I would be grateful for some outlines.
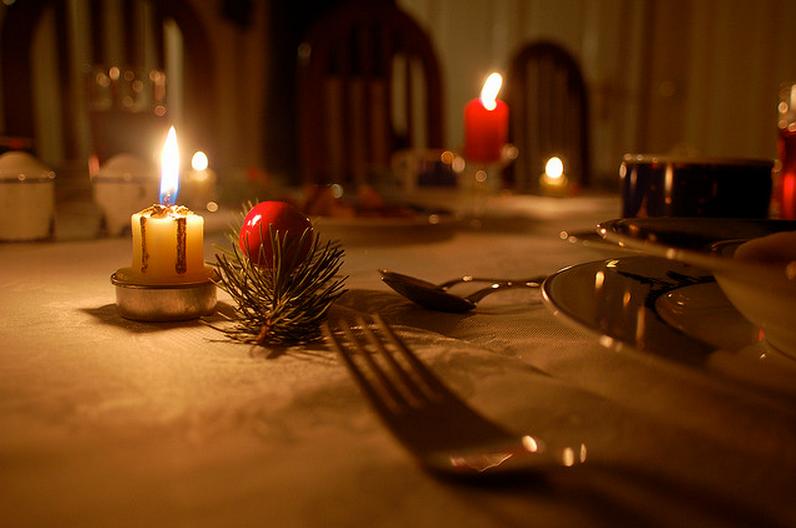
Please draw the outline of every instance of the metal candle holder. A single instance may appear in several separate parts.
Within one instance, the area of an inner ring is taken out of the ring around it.
[[[132,268],[121,268],[111,275],[110,279],[116,290],[116,302],[120,315],[127,319],[152,322],[184,321],[195,319],[213,312],[217,302],[215,280],[218,274],[213,268],[205,267],[207,279],[193,282],[169,284],[141,284],[131,279]]]

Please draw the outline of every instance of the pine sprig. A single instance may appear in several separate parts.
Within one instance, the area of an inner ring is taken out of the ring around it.
[[[338,242],[321,242],[318,236],[308,229],[298,238],[290,239],[269,225],[267,236],[262,233],[260,240],[270,240],[273,255],[270,267],[257,265],[239,249],[234,227],[229,236],[231,249],[223,249],[216,256],[216,267],[219,274],[217,285],[231,296],[237,305],[234,317],[227,317],[229,325],[218,329],[231,339],[241,342],[263,346],[301,344],[317,341],[320,337],[320,327],[332,303],[345,292],[344,286],[346,278],[339,275],[343,261],[344,251]],[[262,243],[259,247],[261,263],[265,258],[265,249]],[[299,248],[304,247],[309,243],[309,250],[304,258]]]

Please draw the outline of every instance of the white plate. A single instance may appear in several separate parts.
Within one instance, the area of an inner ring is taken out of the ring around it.
[[[786,255],[790,252],[787,245],[778,248],[768,243],[768,249],[782,254],[771,260],[743,260],[733,257],[734,249],[740,244],[754,239],[765,244],[770,238],[762,239],[775,233],[792,232],[796,238],[796,221],[772,220],[693,218],[654,218],[634,219],[630,218],[604,222],[598,226],[598,231],[606,240],[652,255],[701,267],[713,273],[724,292],[736,308],[748,319],[764,330],[766,339],[778,348],[796,358],[796,262]]]
[[[598,333],[600,344],[616,350],[629,350],[658,356],[697,368],[719,372],[725,376],[779,393],[796,395],[796,363],[763,341],[757,327],[746,320],[725,297],[708,271],[683,263],[645,256],[631,256],[586,263],[566,268],[549,277],[542,287],[543,299],[556,315]]]

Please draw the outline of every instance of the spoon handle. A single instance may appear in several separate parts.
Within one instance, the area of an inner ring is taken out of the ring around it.
[[[476,303],[492,293],[508,289],[523,288],[539,288],[546,277],[544,276],[539,276],[528,279],[519,281],[513,280],[505,280],[496,282],[485,288],[476,291],[465,297],[465,299],[473,303]]]
[[[538,276],[525,279],[516,279],[494,278],[476,277],[465,275],[465,276],[447,281],[437,285],[437,288],[444,290],[461,283],[480,282],[485,282],[499,284],[512,282],[513,283],[537,282],[541,283],[547,276]]]

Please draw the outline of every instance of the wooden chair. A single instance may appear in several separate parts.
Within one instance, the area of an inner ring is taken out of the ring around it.
[[[85,64],[75,64],[70,54],[69,2],[65,0],[28,0],[14,3],[7,8],[0,32],[0,61],[2,68],[3,113],[5,120],[4,135],[21,138],[35,138],[35,132],[32,51],[33,36],[46,10],[54,10],[57,78],[50,80],[58,86],[61,112],[59,119],[63,140],[63,155],[66,160],[77,160],[84,156],[80,111],[73,90],[75,76],[84,75]],[[183,33],[184,51],[183,61],[185,86],[202,87],[184,92],[185,128],[193,133],[193,141],[212,151],[212,126],[213,96],[215,92],[213,58],[203,23],[188,0],[151,0],[149,4],[154,41],[148,44],[154,48],[155,68],[162,69],[164,64],[163,25],[165,19],[173,19]],[[90,145],[91,150],[101,150],[103,159],[119,150],[134,153],[145,157],[151,154],[148,143],[141,140],[152,135],[149,131],[159,130],[167,115],[145,115],[132,106],[128,108],[118,104],[119,99],[114,99],[106,109],[98,108],[88,100],[89,124],[95,131],[94,137],[108,139],[103,143]],[[121,67],[121,75],[143,64],[143,38],[135,10],[141,5],[132,0],[121,0],[122,33],[111,37],[118,40],[123,54],[123,64],[110,64],[105,46],[107,29],[102,22],[107,3],[100,0],[89,0],[86,24],[90,30],[87,35],[92,64]]]
[[[442,100],[439,67],[430,39],[411,17],[392,5],[357,2],[342,5],[315,24],[298,50],[299,169],[304,183],[350,182],[363,183],[388,169],[391,152],[409,147],[441,147],[443,139]]]
[[[564,161],[566,175],[571,182],[580,187],[588,186],[590,173],[590,130],[589,105],[586,86],[578,63],[566,49],[556,43],[545,41],[538,41],[526,45],[518,50],[511,61],[507,79],[506,98],[510,108],[510,140],[518,149],[518,158],[506,174],[517,189],[533,192],[539,189],[539,176],[543,173],[547,159],[552,156],[558,156]]]

